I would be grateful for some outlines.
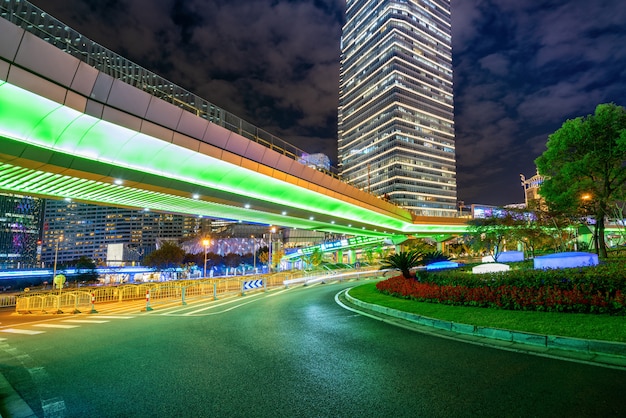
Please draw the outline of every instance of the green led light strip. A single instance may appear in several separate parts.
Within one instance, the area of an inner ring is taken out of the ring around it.
[[[302,219],[161,193],[111,184],[24,168],[16,178],[18,168],[11,164],[3,164],[3,174],[14,172],[13,176],[3,176],[0,188],[21,193],[63,198],[68,197],[78,200],[133,207],[149,207],[156,210],[241,220],[340,233],[375,236],[428,230],[432,227],[441,233],[448,229],[443,226],[414,226],[410,220],[383,214],[289,183],[256,172],[81,113],[5,82],[0,83],[0,144],[15,142],[66,154],[70,160],[75,156],[112,166],[160,176],[165,184],[172,179],[185,183],[228,192],[277,205],[305,210],[326,221]],[[366,230],[349,226],[349,222],[368,226]],[[345,225],[331,224],[330,219],[336,219]],[[458,231],[459,226],[449,226]],[[6,148],[2,144],[0,153]]]

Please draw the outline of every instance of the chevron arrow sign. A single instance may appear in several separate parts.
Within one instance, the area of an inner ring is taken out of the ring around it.
[[[258,280],[246,281],[244,283],[243,289],[245,290],[249,290],[263,287],[263,280],[261,279]]]

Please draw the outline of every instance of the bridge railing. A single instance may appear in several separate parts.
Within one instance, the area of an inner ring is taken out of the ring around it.
[[[293,159],[298,160],[308,154],[301,149],[259,128],[235,115],[224,110],[204,99],[146,69],[93,41],[51,16],[41,9],[25,0],[0,0],[0,16],[100,71],[196,115]],[[338,170],[334,168],[317,167],[321,172],[339,179]]]

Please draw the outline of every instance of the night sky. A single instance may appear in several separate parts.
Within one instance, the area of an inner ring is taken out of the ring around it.
[[[324,152],[337,164],[337,117],[341,25],[344,20],[345,0],[30,0],[35,4],[91,39],[267,131],[311,153]],[[519,173],[529,177],[535,173],[534,159],[543,152],[548,136],[560,127],[565,120],[593,113],[597,104],[611,102],[626,106],[626,3],[615,0],[452,0],[455,112],[457,156],[458,198],[468,205],[473,203],[499,205],[524,202]]]

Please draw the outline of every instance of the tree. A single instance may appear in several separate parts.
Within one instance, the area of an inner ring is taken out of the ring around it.
[[[605,226],[605,218],[609,212],[609,207],[619,200],[623,200],[626,180],[626,108],[613,104],[601,104],[596,107],[594,114],[566,121],[559,130],[549,136],[546,151],[535,161],[539,173],[546,178],[540,188],[540,193],[550,208],[584,216],[583,205],[587,206],[596,223],[594,234],[597,252],[600,257],[607,257],[604,234]],[[590,197],[585,202],[583,196]]]
[[[235,268],[239,266],[242,262],[242,256],[239,254],[233,253],[229,253],[225,255],[224,259],[224,263],[227,267],[231,268]]]
[[[430,251],[432,252],[423,253],[421,263],[425,265],[438,262],[448,261],[451,259],[440,251]]]
[[[314,248],[312,253],[309,255],[310,265],[311,265],[316,268],[320,266],[322,264],[323,258],[323,254],[320,248],[316,247],[317,248]]]
[[[165,241],[160,248],[156,250],[144,257],[143,263],[147,266],[156,268],[162,270],[173,269],[182,265],[185,257],[185,251],[180,246],[173,242]]]
[[[96,264],[90,257],[82,256],[73,263],[78,272],[76,279],[77,282],[81,281],[90,282],[96,282],[99,276],[96,270]]]
[[[389,255],[382,260],[380,270],[387,269],[396,269],[401,271],[404,278],[411,278],[410,270],[422,264],[422,260],[423,254],[418,251],[409,251],[407,252],[400,252]]]
[[[528,254],[533,257],[535,256],[535,250],[542,248],[553,248],[557,251],[559,250],[564,251],[568,242],[572,241],[571,232],[572,219],[563,213],[552,211],[540,200],[531,200],[525,208],[507,208],[507,212],[519,220],[512,231],[512,238],[523,244]]]
[[[257,258],[261,264],[268,264],[269,262],[269,247],[267,246],[263,246],[257,250]]]
[[[491,253],[495,261],[497,261],[499,254],[503,251],[505,242],[510,241],[514,239],[514,230],[524,221],[508,211],[503,209],[496,211],[493,216],[482,218],[475,218],[468,221],[468,233],[487,246],[487,250]]]

